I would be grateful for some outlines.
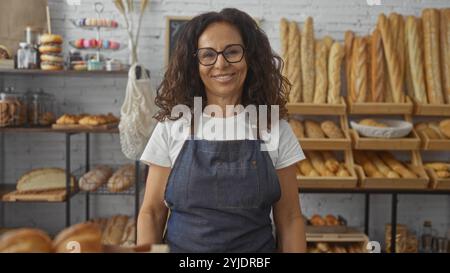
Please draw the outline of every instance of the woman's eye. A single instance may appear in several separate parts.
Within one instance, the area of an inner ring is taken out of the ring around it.
[[[202,58],[213,58],[215,55],[215,53],[210,51],[208,52],[204,52],[199,56]]]

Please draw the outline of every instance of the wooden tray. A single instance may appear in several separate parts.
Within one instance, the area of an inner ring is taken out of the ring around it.
[[[405,103],[372,103],[368,102],[364,103],[355,103],[351,102],[350,98],[346,96],[348,108],[347,107],[349,114],[370,114],[381,115],[404,114],[412,114],[414,106],[410,98],[406,96]]]
[[[450,151],[450,139],[430,139],[427,135],[420,131],[416,133],[420,136],[422,144],[422,149],[425,150]]]
[[[340,127],[344,134],[345,138],[340,139],[336,139],[324,138],[326,139],[318,138],[298,138],[302,149],[307,150],[348,150],[352,148],[351,138],[348,132],[348,127],[346,119],[344,116],[340,116]]]
[[[354,129],[349,129],[354,145],[354,149],[363,150],[419,150],[421,145],[421,140],[415,131],[415,129],[413,129],[408,137],[404,138],[396,138],[390,139],[382,138],[378,138],[360,137],[358,133]]]
[[[347,169],[350,173],[351,177],[308,177],[297,174],[297,183],[299,188],[302,189],[312,188],[315,189],[319,188],[322,189],[324,188],[329,189],[356,188],[358,183],[358,178],[354,169],[353,158],[351,150],[344,151],[345,155],[345,164]]]
[[[52,125],[52,129],[57,130],[102,130],[112,129],[117,127],[119,123],[117,122],[113,123],[110,123],[102,125],[94,126],[87,125],[73,124],[72,125],[68,124],[54,124]]]
[[[306,241],[309,242],[327,242],[331,243],[336,242],[359,242],[366,243],[369,241],[368,236],[364,234],[353,228],[348,228],[346,232],[338,233],[306,233]]]
[[[333,233],[345,233],[349,231],[349,229],[348,227],[344,225],[328,226],[320,226],[306,225],[305,228],[305,232],[310,234],[314,234]]]
[[[445,190],[450,190],[450,178],[439,178],[434,170],[430,168],[425,167],[425,169],[430,178],[430,186],[432,189]]]
[[[66,191],[67,190],[64,189],[60,190],[55,190],[30,193],[32,192],[26,193],[15,191],[11,192],[3,196],[2,200],[6,202],[10,202],[31,201],[56,202],[60,202],[65,200],[66,196]]]
[[[450,104],[421,104],[416,101],[413,98],[414,106],[414,115],[423,116],[442,116],[440,117],[446,116],[450,116]]]
[[[343,97],[341,97],[341,104],[329,104],[323,103],[325,104],[305,103],[288,103],[287,105],[288,113],[291,114],[315,115],[345,115],[347,107],[345,101]]]

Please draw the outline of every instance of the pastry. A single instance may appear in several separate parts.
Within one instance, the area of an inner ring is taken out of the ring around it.
[[[97,224],[93,223],[80,223],[67,228],[61,231],[55,238],[53,242],[53,247],[56,253],[98,253],[103,251],[101,240],[102,236],[100,228]]]
[[[48,253],[52,252],[52,243],[50,238],[47,234],[42,231],[37,229],[27,228],[22,228],[20,229],[12,230],[7,232],[0,237],[0,253]]]
[[[441,121],[440,120],[439,126],[440,132],[448,138],[450,138],[450,119],[445,119]]]
[[[327,47],[323,41],[319,40],[320,41],[316,41],[315,46],[315,86],[313,102],[316,103],[326,103],[327,99],[328,80],[327,63]]]
[[[342,131],[334,122],[330,121],[323,121],[320,126],[322,130],[328,138],[336,139],[341,138],[345,138],[345,137]]]
[[[290,119],[289,122],[290,125],[293,131],[297,138],[305,138],[304,129],[302,122],[298,120],[294,119]]]
[[[292,85],[289,94],[289,102],[293,103],[302,102],[302,84],[301,69],[300,46],[301,36],[300,31],[296,22],[292,20],[289,24],[289,36],[288,57],[289,61],[288,62],[289,67],[288,70],[288,78]]]
[[[314,94],[315,76],[314,57],[315,41],[314,36],[313,21],[312,17],[307,17],[302,30],[301,45],[301,64],[302,86],[302,94],[303,102],[308,103],[313,103]]]
[[[325,138],[325,136],[320,126],[317,122],[310,120],[305,120],[304,123],[306,135],[307,138]]]
[[[111,176],[113,172],[111,168],[107,166],[97,166],[97,167],[90,171],[84,174],[79,180],[79,187],[81,190],[88,191],[94,191],[100,187],[101,185],[106,184],[108,180]]]
[[[424,72],[423,55],[423,38],[421,35],[421,30],[422,26],[417,19],[413,16],[408,16],[406,22],[407,55],[408,62],[411,75],[413,92],[412,93],[415,99],[420,103],[424,104],[428,103],[426,92]]]
[[[325,151],[321,153],[325,161],[325,165],[327,169],[333,173],[337,173],[340,167],[340,165],[339,163],[331,152]]]
[[[334,216],[330,214],[329,214],[325,216],[325,221],[327,226],[336,226],[340,225],[340,224],[337,218]]]
[[[319,215],[315,214],[317,215],[313,215],[309,221],[312,224],[310,225],[317,226],[324,226],[326,225],[326,221]]]
[[[66,173],[64,169],[58,168],[41,168],[32,170],[21,176],[16,185],[17,191],[24,192],[31,192],[53,190],[66,189]],[[71,175],[70,182],[72,188],[75,182],[75,178]]]
[[[60,35],[50,34],[45,34],[40,36],[40,42],[39,51],[41,54],[41,62],[40,66],[42,70],[62,70],[64,67],[64,58],[60,54],[62,51],[62,45],[63,40]]]
[[[445,100],[447,104],[450,104],[450,8],[440,9],[440,58],[442,78],[443,90]]]
[[[371,96],[373,102],[384,102],[384,91],[386,83],[385,68],[385,59],[382,41],[380,31],[377,29],[375,29],[371,36],[370,59],[370,68],[371,82],[370,86]]]
[[[353,92],[352,102],[365,102],[367,98],[368,90],[368,61],[367,42],[365,38],[361,37],[356,37],[353,46],[351,72],[351,77],[354,93]]]
[[[135,167],[133,164],[129,164],[121,167],[110,177],[107,183],[107,187],[110,192],[121,192],[127,189],[135,183]]]
[[[442,85],[441,82],[441,72],[439,52],[439,12],[435,9],[424,9],[422,12],[422,17],[424,40],[424,48],[425,70],[426,81],[428,100],[430,104],[444,104]]]
[[[344,49],[340,43],[334,42],[330,49],[328,61],[328,86],[327,103],[332,104],[340,104],[341,82],[341,70],[343,59],[345,54]]]

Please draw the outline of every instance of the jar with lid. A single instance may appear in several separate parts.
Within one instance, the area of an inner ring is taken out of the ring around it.
[[[27,109],[24,95],[19,93],[14,92],[14,88],[10,87],[6,87],[4,91],[0,93],[0,127],[5,127],[24,126],[26,123],[26,111]]]
[[[36,49],[31,45],[27,43],[20,43],[19,45],[20,47],[17,52],[17,69],[37,69],[38,65],[38,53]]]
[[[54,105],[54,95],[50,94],[44,92],[43,89],[39,89],[37,92],[28,92],[28,122],[30,126],[36,127],[45,126],[49,126],[55,122]]]

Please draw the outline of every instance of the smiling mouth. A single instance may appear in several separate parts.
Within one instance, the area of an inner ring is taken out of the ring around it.
[[[213,79],[219,82],[227,82],[231,80],[236,74],[237,73],[228,73],[226,74],[219,74],[212,76]]]

